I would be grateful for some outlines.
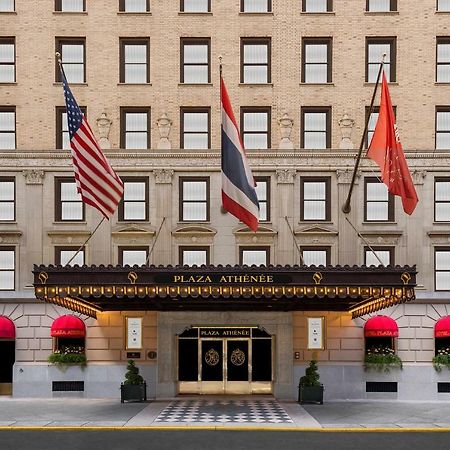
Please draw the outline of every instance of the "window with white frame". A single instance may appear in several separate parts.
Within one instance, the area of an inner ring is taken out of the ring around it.
[[[330,264],[330,247],[301,246],[301,252],[304,265],[311,266],[311,265],[318,266],[326,266]]]
[[[206,13],[211,11],[211,0],[181,0],[180,9],[181,12],[192,13]]]
[[[370,265],[379,266],[381,261],[382,266],[395,265],[394,256],[395,247],[386,247],[372,246],[372,250],[368,247],[364,247],[364,264],[369,267]]]
[[[195,222],[203,222],[209,220],[209,178],[185,177],[180,177],[180,221]]]
[[[11,83],[15,82],[15,37],[0,37],[0,83]]]
[[[15,221],[15,177],[0,177],[0,222],[6,222]]]
[[[119,11],[123,12],[132,13],[142,13],[149,12],[150,10],[150,0],[119,0]]]
[[[435,250],[435,291],[450,291],[450,247],[436,247]]]
[[[331,221],[331,181],[329,177],[301,177],[301,221]]]
[[[71,266],[77,265],[81,266],[85,264],[85,250],[84,248],[79,251],[79,247],[70,246],[66,247],[55,247],[55,264],[65,266],[70,262]]]
[[[388,191],[387,186],[376,177],[366,177],[364,180],[364,192],[365,196],[364,207],[364,220],[368,222],[372,221],[379,222],[390,222],[394,221],[394,198]]]
[[[0,247],[0,290],[15,290],[15,249],[12,247]]]
[[[55,221],[59,222],[68,221],[85,221],[85,208],[81,196],[77,191],[75,180],[72,178],[55,178]]]
[[[140,266],[145,265],[148,257],[149,248],[145,246],[143,247],[119,247],[119,264],[123,266],[127,265],[131,266],[136,265]]]
[[[209,247],[184,246],[180,246],[179,249],[179,261],[180,265],[186,265],[191,266],[195,265],[197,266],[206,265],[210,265],[209,252]]]
[[[148,221],[149,197],[149,184],[148,177],[121,177],[124,184],[124,193],[118,208],[118,217],[119,221]]]
[[[240,247],[240,265],[245,265],[250,266],[255,265],[259,266],[262,265],[267,266],[270,261],[270,247]]]
[[[15,107],[11,107],[7,106],[4,107],[0,106],[0,149],[16,149],[16,128],[15,111]]]
[[[86,0],[55,0],[55,11],[68,12],[82,12],[86,11]]]

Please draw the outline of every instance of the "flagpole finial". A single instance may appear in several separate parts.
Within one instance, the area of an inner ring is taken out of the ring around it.
[[[61,54],[59,52],[55,52],[55,55],[59,64],[61,64],[62,60],[61,62]]]
[[[219,64],[222,65],[222,59],[223,59],[222,55],[220,55],[218,56]]]

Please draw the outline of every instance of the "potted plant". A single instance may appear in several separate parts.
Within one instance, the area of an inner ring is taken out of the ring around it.
[[[299,388],[298,403],[314,403],[323,404],[323,395],[324,389],[323,385],[319,382],[320,376],[318,370],[317,362],[315,360],[311,360],[309,366],[305,371],[305,375],[300,378],[299,384]]]
[[[146,384],[143,378],[139,373],[139,368],[135,366],[134,360],[128,360],[127,371],[125,375],[125,381],[121,385],[121,402],[128,401],[133,401],[138,402],[147,401],[146,390]]]
[[[53,353],[49,355],[48,360],[49,363],[54,364],[63,368],[69,365],[80,365],[83,369],[86,365],[86,357],[84,347],[78,346],[64,346],[60,349],[56,349]]]
[[[434,369],[439,373],[441,372],[443,367],[448,367],[446,368],[450,370],[450,347],[447,347],[445,348],[438,349],[437,354],[432,360]]]
[[[395,351],[391,348],[381,345],[371,347],[367,350],[364,361],[364,368],[366,371],[371,370],[375,370],[381,372],[389,373],[390,369],[394,368],[402,370],[402,361],[399,356],[395,354]]]

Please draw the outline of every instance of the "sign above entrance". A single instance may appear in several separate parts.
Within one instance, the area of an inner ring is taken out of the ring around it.
[[[264,273],[235,273],[231,274],[221,273],[201,273],[187,272],[185,273],[178,272],[174,273],[163,273],[155,275],[155,282],[159,283],[176,284],[228,284],[250,285],[255,284],[288,284],[292,282],[292,278],[291,275],[274,273],[270,274]]]
[[[199,337],[215,337],[219,338],[228,337],[232,338],[233,337],[251,337],[251,328],[199,328]]]

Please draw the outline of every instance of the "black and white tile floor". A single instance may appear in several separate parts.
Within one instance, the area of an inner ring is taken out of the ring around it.
[[[279,423],[284,424],[288,424],[294,422],[276,400],[175,400],[157,416],[155,422],[160,423],[185,423],[189,422],[208,423],[244,423],[275,424]]]

